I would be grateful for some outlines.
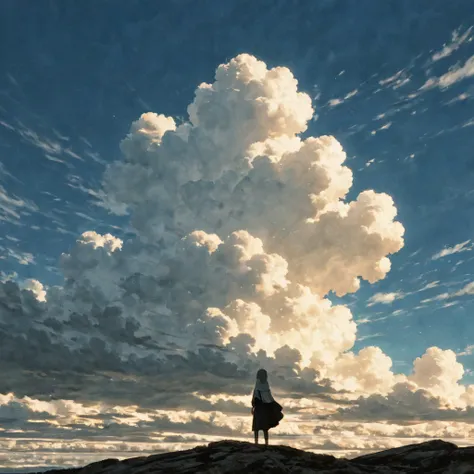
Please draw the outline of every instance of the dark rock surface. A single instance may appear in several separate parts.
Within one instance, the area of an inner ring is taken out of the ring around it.
[[[314,454],[285,446],[269,446],[266,450],[263,445],[256,446],[250,443],[231,441],[224,441],[212,443],[189,450],[135,458],[120,461],[116,459],[108,459],[80,468],[46,471],[51,474],[169,474],[177,473],[190,474],[198,473],[219,474],[310,474],[314,473],[325,474],[362,474],[369,473],[392,474],[410,473],[423,474],[474,474],[474,447],[460,448],[453,444],[438,440],[434,440],[425,443],[409,445],[359,457],[350,460],[337,458],[333,456]]]

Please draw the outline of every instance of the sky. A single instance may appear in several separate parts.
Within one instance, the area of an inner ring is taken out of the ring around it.
[[[316,452],[348,457],[438,437],[468,446],[474,437],[474,271],[474,5],[469,1],[275,0],[59,1],[5,0],[0,3],[0,405],[0,472],[23,472],[54,466],[79,466],[107,457],[122,458],[188,448],[219,439],[251,439],[250,399],[257,369],[267,368],[274,397],[284,406],[285,418],[271,434],[270,441]]]

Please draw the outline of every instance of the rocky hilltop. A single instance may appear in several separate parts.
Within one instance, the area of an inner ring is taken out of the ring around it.
[[[199,473],[218,474],[281,474],[285,473],[298,474],[362,474],[366,473],[395,474],[465,474],[474,473],[474,447],[460,448],[453,444],[439,440],[435,440],[424,443],[409,445],[347,460],[327,455],[314,454],[285,446],[256,446],[250,443],[231,441],[224,441],[212,443],[189,450],[135,458],[120,461],[116,459],[108,459],[80,468],[46,471],[50,474],[168,474],[176,473],[191,474]]]

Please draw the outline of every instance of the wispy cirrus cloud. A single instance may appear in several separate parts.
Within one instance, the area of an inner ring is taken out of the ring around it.
[[[368,301],[368,306],[372,306],[376,304],[390,304],[397,300],[403,299],[407,295],[399,290],[395,292],[383,293],[377,293],[371,296]]]
[[[474,76],[474,56],[471,56],[462,66],[458,66],[451,69],[447,72],[439,77],[432,77],[428,79],[425,83],[420,89],[420,91],[431,89],[437,87],[441,89],[444,89],[451,86],[456,83],[468,78]]]
[[[385,87],[389,87],[395,89],[395,90],[410,82],[410,78],[408,73],[408,69],[402,69],[397,72],[391,76],[381,80],[379,80],[379,85]]]
[[[358,89],[354,89],[341,98],[330,99],[327,105],[332,108],[342,104],[343,103],[358,94]]]
[[[445,247],[440,251],[434,254],[431,258],[433,260],[437,260],[444,257],[458,253],[469,251],[473,249],[473,245],[471,243],[471,239],[466,241],[462,242],[451,247]]]
[[[414,293],[422,292],[424,291],[438,287],[440,285],[440,281],[433,281],[426,284],[421,288],[420,289],[415,291]]]
[[[474,345],[468,345],[461,351],[457,353],[457,356],[470,356],[470,355],[474,354]]]
[[[21,198],[8,192],[1,184],[0,186],[0,221],[3,221],[16,224],[19,223],[23,213],[38,212],[38,206],[33,202],[29,200]]]
[[[427,303],[436,301],[440,301],[468,295],[474,295],[474,281],[468,283],[460,289],[456,291],[452,292],[445,292],[428,299],[422,300],[422,303]]]
[[[367,302],[367,306],[373,306],[377,304],[383,304],[388,305],[398,300],[404,299],[408,296],[423,292],[437,287],[440,285],[440,281],[436,280],[427,283],[420,288],[415,290],[406,292],[399,290],[393,292],[389,292],[385,293],[381,292],[376,293],[369,298]]]
[[[435,62],[447,57],[460,48],[462,45],[470,40],[470,36],[473,29],[472,25],[463,33],[461,33],[460,28],[453,31],[451,40],[443,46],[443,48],[432,55],[432,61]]]
[[[15,249],[9,248],[5,248],[4,246],[0,246],[0,252],[4,254],[4,258],[8,257],[17,261],[21,265],[32,265],[36,264],[33,254]]]
[[[77,153],[73,151],[69,145],[61,143],[65,137],[60,137],[59,140],[52,138],[44,133],[40,133],[29,126],[18,120],[13,123],[2,120],[0,123],[1,126],[10,131],[19,135],[23,141],[36,148],[39,149],[47,160],[64,164],[70,168],[73,168],[72,164],[68,162],[67,157],[70,157],[78,161],[84,161],[84,159]],[[51,134],[58,136],[58,132],[53,129]]]

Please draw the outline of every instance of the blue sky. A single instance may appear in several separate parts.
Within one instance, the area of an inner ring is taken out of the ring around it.
[[[362,190],[371,189],[392,196],[405,231],[403,248],[391,257],[391,271],[373,285],[364,280],[359,291],[339,297],[329,293],[332,302],[348,305],[358,326],[353,352],[374,344],[392,359],[394,372],[409,375],[414,360],[432,346],[454,351],[465,370],[462,384],[473,384],[474,356],[468,348],[474,341],[472,282],[473,278],[474,142],[474,7],[469,0],[449,2],[435,0],[374,2],[370,0],[278,1],[99,1],[15,1],[3,1],[0,8],[0,269],[3,280],[38,280],[46,287],[63,284],[63,275],[58,269],[59,255],[70,252],[81,233],[91,230],[126,240],[135,236],[128,216],[115,215],[99,205],[93,194],[101,191],[104,171],[109,164],[122,159],[119,144],[142,113],[153,112],[173,117],[177,124],[188,121],[187,106],[193,102],[196,87],[203,82],[213,83],[216,68],[242,53],[253,55],[271,68],[282,66],[289,68],[298,82],[298,90],[310,96],[315,113],[301,137],[333,135],[348,154],[345,165],[353,171],[353,184],[345,200],[353,201]]]

